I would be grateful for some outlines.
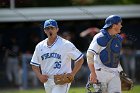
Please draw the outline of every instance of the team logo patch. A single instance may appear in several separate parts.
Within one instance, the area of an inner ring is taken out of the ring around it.
[[[115,47],[119,47],[116,43]]]
[[[73,51],[77,49],[75,48],[74,46],[72,49]]]

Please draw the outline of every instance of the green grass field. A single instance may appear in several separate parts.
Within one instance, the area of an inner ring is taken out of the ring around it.
[[[44,89],[30,89],[28,90],[0,90],[0,93],[45,93]],[[70,88],[70,89],[69,93],[86,93],[86,91],[84,87],[80,87],[78,88]],[[126,91],[122,93],[140,93],[140,85],[136,85],[131,91]]]

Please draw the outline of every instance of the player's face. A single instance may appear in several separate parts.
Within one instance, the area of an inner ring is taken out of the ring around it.
[[[45,28],[44,30],[48,37],[52,36],[56,36],[58,31],[58,28],[54,27],[50,27],[52,26]]]
[[[116,34],[121,32],[122,24],[120,21],[119,23],[114,25],[114,27]]]

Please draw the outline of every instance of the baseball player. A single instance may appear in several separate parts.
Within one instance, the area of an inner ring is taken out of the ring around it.
[[[120,65],[119,61],[121,48],[122,38],[118,33],[122,32],[120,30],[122,27],[121,22],[122,24],[122,20],[120,16],[114,15],[110,15],[110,16],[106,18],[104,27],[100,31],[99,33],[95,35],[87,51],[87,60],[88,66],[91,72],[90,77],[90,82],[94,83],[94,87],[96,92],[99,91],[96,89],[98,89],[96,84],[97,82],[101,82],[102,88],[102,93],[121,93],[121,83],[118,70],[119,71],[122,71],[122,67]]]
[[[50,20],[46,20],[44,24],[44,31],[48,38],[47,38],[39,43],[38,43],[36,47],[30,63],[32,66],[33,71],[34,71],[41,82],[45,84],[44,85],[46,93],[68,93],[68,91],[70,87],[71,83],[67,83],[62,85],[57,85],[54,81],[54,75],[57,75],[66,73],[70,73],[70,74],[73,78],[79,69],[80,69],[83,62],[83,55],[70,41],[66,40],[61,37],[57,35],[57,33],[59,29],[56,21],[52,19],[48,19]],[[75,62],[75,65],[72,71],[71,66],[71,60],[72,58]]]

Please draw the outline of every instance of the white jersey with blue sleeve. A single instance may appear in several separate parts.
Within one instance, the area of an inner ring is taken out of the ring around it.
[[[42,74],[51,75],[61,74],[66,73],[70,73],[71,71],[71,59],[72,59],[76,62],[82,58],[83,56],[83,54],[70,42],[69,41],[62,38],[58,36],[57,37],[57,38],[54,43],[50,46],[47,45],[47,40],[49,39],[46,39],[39,43],[36,47],[32,58],[30,64],[36,66],[40,66],[41,68]]]

